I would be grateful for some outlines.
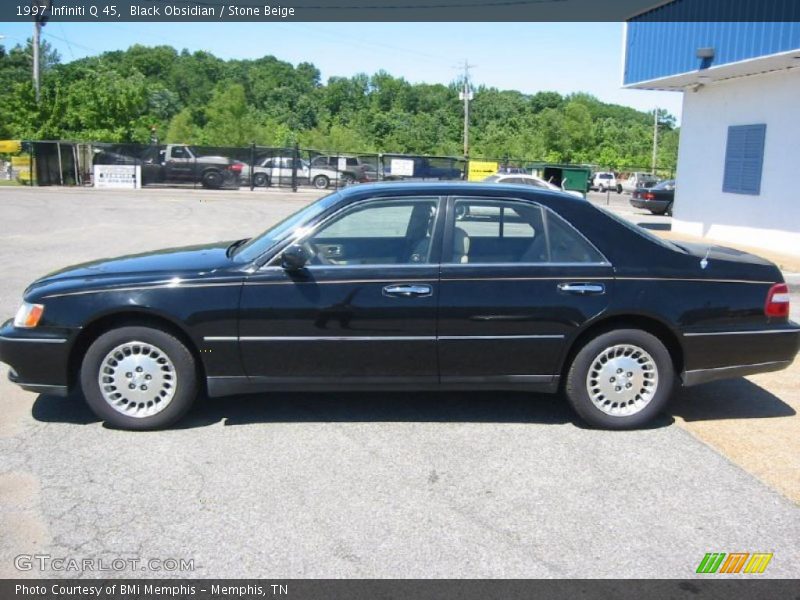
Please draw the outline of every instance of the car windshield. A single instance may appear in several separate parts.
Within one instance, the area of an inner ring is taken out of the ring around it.
[[[611,179],[612,177],[612,175],[608,173],[601,173],[600,175],[599,173],[599,178],[604,179]]]
[[[670,190],[674,189],[675,185],[675,180],[667,180],[659,183],[651,189],[658,190]]]
[[[240,247],[235,251],[234,256],[238,262],[251,262],[263,254],[279,242],[291,236],[298,227],[324,212],[338,201],[339,197],[338,192],[324,197],[313,203],[301,209]]]
[[[672,250],[676,250],[685,253],[685,250],[676,244],[658,237],[650,231],[629,221],[623,217],[616,214],[610,210],[598,205],[593,205],[595,208],[630,230],[651,241],[661,246]]]

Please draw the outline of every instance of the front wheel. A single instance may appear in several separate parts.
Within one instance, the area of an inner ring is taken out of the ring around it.
[[[173,424],[183,416],[193,403],[198,393],[198,384],[196,366],[192,354],[180,340],[162,329],[138,326],[127,326],[111,330],[99,336],[90,346],[83,359],[80,376],[83,393],[89,406],[98,417],[110,425],[124,429],[139,430],[160,429]]]
[[[267,175],[264,173],[259,172],[254,174],[253,179],[253,183],[255,187],[264,187],[268,186],[269,181]]]
[[[571,406],[581,418],[594,427],[610,429],[629,429],[641,426],[654,418],[666,405],[672,393],[675,375],[671,356],[662,342],[650,333],[637,329],[617,329],[597,336],[581,348],[575,356],[567,374],[565,389],[566,396]]]

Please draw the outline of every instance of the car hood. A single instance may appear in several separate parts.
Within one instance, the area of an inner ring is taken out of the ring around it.
[[[212,244],[166,249],[144,253],[113,258],[108,258],[71,266],[51,273],[37,280],[29,287],[28,291],[52,284],[90,284],[114,278],[125,280],[151,278],[160,280],[175,276],[206,275],[230,267],[235,264],[227,255],[227,249],[232,242],[220,242]]]

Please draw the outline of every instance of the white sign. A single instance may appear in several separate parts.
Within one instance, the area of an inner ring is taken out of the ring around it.
[[[347,168],[347,157],[338,157],[338,170],[341,171],[345,171]]]
[[[94,165],[93,169],[94,179],[94,187],[101,188],[139,189],[141,186],[141,167],[138,165]]]
[[[414,161],[409,159],[398,159],[392,158],[390,165],[390,172],[392,176],[406,176],[411,177],[414,173]]]

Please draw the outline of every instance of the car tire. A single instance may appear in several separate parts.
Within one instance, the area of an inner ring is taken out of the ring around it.
[[[670,202],[667,206],[663,214],[667,216],[672,216],[673,210],[673,202]]]
[[[639,329],[617,329],[599,335],[589,341],[577,352],[568,370],[564,387],[566,398],[576,413],[588,424],[593,427],[616,430],[637,428],[652,420],[664,408],[671,397],[675,382],[675,373],[672,359],[665,345],[654,335]]]
[[[88,405],[99,418],[113,427],[132,430],[149,430],[165,428],[177,422],[189,409],[196,398],[199,388],[195,359],[186,346],[172,334],[159,328],[138,326],[126,326],[111,330],[99,336],[89,347],[83,359],[80,372],[81,388]]]
[[[253,177],[253,183],[255,187],[267,187],[269,184],[269,179],[265,173],[256,173]]]
[[[220,171],[212,169],[203,173],[201,184],[202,183],[203,187],[210,189],[219,189],[222,185],[223,181],[223,177]]]
[[[620,184],[618,184],[616,188],[617,193],[620,194],[623,192],[622,185]]]
[[[313,186],[317,189],[326,189],[329,187],[330,181],[328,177],[324,175],[317,175],[312,179]]]

